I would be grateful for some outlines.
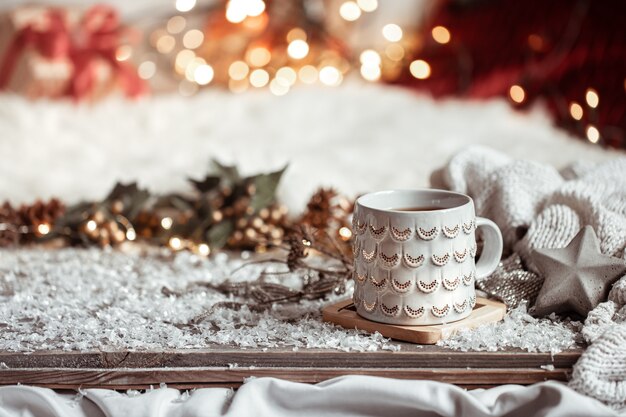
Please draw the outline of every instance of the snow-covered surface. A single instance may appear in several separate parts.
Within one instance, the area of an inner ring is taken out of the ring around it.
[[[526,114],[513,111],[505,101],[467,102],[453,100],[436,101],[403,89],[351,82],[340,88],[296,88],[286,96],[276,97],[261,91],[237,95],[214,89],[191,98],[175,96],[156,96],[133,103],[116,97],[93,105],[76,106],[70,102],[31,102],[15,96],[0,95],[0,199],[8,198],[15,202],[31,201],[35,198],[57,196],[70,201],[103,197],[117,180],[138,181],[156,191],[179,190],[186,185],[186,177],[205,175],[211,157],[238,164],[248,173],[278,168],[290,163],[279,194],[292,209],[299,210],[318,185],[331,185],[346,193],[357,193],[380,189],[427,186],[431,170],[443,165],[452,154],[468,144],[485,144],[517,158],[534,159],[560,166],[582,158],[593,161],[604,161],[612,153],[574,138],[554,127],[546,114],[538,108]]]

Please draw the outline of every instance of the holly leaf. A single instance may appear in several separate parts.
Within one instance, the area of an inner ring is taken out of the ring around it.
[[[249,178],[249,181],[255,186],[256,190],[255,194],[251,196],[250,205],[256,212],[268,206],[275,201],[276,195],[276,191],[283,174],[287,168],[287,165],[278,171],[270,173],[257,175]]]
[[[234,222],[231,220],[225,220],[219,223],[218,223],[213,226],[207,231],[206,236],[207,241],[211,247],[215,249],[219,249],[225,246],[228,240],[234,229]]]
[[[121,201],[124,206],[123,212],[126,217],[130,219],[135,217],[143,207],[150,197],[150,193],[144,189],[140,189],[135,182],[127,184],[117,183],[109,194],[105,199],[103,203],[108,205],[117,200]]]
[[[190,178],[189,180],[193,185],[195,189],[202,193],[206,193],[213,190],[220,184],[221,180],[219,176],[212,175],[208,175],[202,180],[197,180]]]
[[[241,176],[236,166],[231,166],[222,164],[217,160],[213,158],[212,165],[214,170],[218,177],[219,177],[227,182],[232,185],[237,183],[241,181]]]

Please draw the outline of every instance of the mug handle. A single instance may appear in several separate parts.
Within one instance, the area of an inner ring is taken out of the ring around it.
[[[476,278],[484,278],[491,274],[497,267],[501,259],[503,248],[503,242],[501,232],[497,225],[492,221],[488,219],[480,217],[476,217],[476,227],[483,227],[485,241],[481,256],[476,265]]]

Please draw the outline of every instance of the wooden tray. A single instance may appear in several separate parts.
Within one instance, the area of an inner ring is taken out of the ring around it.
[[[482,298],[477,298],[475,306],[471,314],[467,318],[451,323],[438,325],[410,326],[395,325],[380,323],[368,320],[358,315],[352,301],[348,299],[325,307],[322,312],[324,321],[333,323],[349,329],[357,329],[372,332],[378,332],[386,337],[418,344],[433,344],[454,334],[458,329],[467,328],[473,328],[483,324],[493,323],[502,320],[506,312],[506,306],[502,303]]]

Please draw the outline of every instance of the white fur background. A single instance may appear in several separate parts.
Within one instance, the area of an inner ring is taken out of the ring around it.
[[[546,114],[538,108],[527,114],[513,111],[505,101],[469,102],[451,100],[436,101],[403,89],[349,82],[341,88],[299,88],[280,98],[261,91],[237,95],[214,89],[191,98],[175,96],[154,96],[135,103],[113,98],[91,105],[77,106],[70,102],[31,102],[15,96],[0,95],[0,197],[17,203],[55,196],[71,201],[103,197],[116,181],[137,181],[156,191],[182,189],[188,176],[200,177],[205,174],[211,158],[239,164],[246,173],[275,169],[290,162],[280,191],[281,196],[292,209],[300,209],[317,185],[331,185],[348,194],[378,189],[426,186],[432,170],[444,164],[453,153],[470,144],[488,145],[518,158],[530,158],[560,166],[579,159],[604,161],[613,154],[574,138],[554,127]]]

